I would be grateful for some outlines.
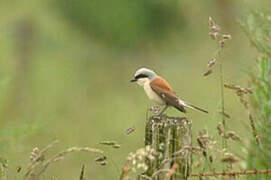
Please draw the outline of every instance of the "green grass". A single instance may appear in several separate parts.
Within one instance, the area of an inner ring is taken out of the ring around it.
[[[250,13],[247,19],[243,24],[243,26],[246,30],[247,35],[254,46],[260,54],[257,60],[257,68],[258,72],[257,75],[252,75],[254,88],[254,95],[252,99],[253,109],[255,113],[256,121],[256,129],[260,139],[260,145],[256,145],[254,137],[251,141],[251,147],[247,162],[250,169],[265,169],[270,168],[271,156],[271,129],[271,121],[270,117],[271,113],[271,75],[271,47],[268,41],[271,37],[270,30],[271,26],[270,19],[270,15],[258,11]],[[252,179],[269,179],[271,176],[257,176],[255,177],[249,177]]]
[[[80,154],[72,155],[61,161],[51,166],[42,178],[47,179],[55,176],[61,179],[78,179],[82,164],[85,164],[85,174],[87,178],[99,180],[108,179],[117,179],[128,154],[143,146],[145,115],[147,107],[151,104],[141,88],[129,82],[136,69],[142,66],[146,66],[153,69],[167,79],[179,95],[185,100],[201,107],[208,109],[210,113],[206,115],[197,112],[189,111],[188,118],[193,120],[193,134],[197,134],[199,130],[206,128],[211,135],[218,138],[216,127],[220,119],[218,112],[220,94],[218,84],[219,76],[214,73],[212,78],[204,78],[202,75],[215,47],[209,43],[207,20],[210,14],[220,20],[224,26],[223,18],[229,17],[221,14],[214,1],[208,1],[211,7],[205,3],[197,3],[185,1],[182,10],[188,23],[185,30],[179,34],[170,30],[169,37],[158,44],[153,41],[143,41],[137,49],[127,50],[117,50],[106,45],[82,32],[79,27],[73,25],[54,8],[42,1],[29,0],[27,4],[17,1],[7,2],[8,7],[0,6],[1,19],[0,26],[0,88],[1,92],[0,97],[0,156],[8,160],[8,170],[10,177],[20,179],[22,173],[16,174],[16,167],[21,166],[23,172],[28,162],[29,154],[35,146],[44,147],[56,138],[61,142],[55,147],[55,152],[71,146],[89,146],[95,148],[103,148],[98,143],[103,140],[117,140],[121,145],[121,149],[102,149],[108,154],[109,162],[105,167],[97,166],[93,160],[95,156],[87,154]],[[233,23],[229,28],[233,38],[225,48],[224,63],[225,81],[233,81],[245,87],[249,76],[244,71],[249,71],[254,64],[253,58],[258,53],[251,48],[246,37],[237,24]],[[25,19],[33,23],[34,37],[32,42],[31,55],[25,65],[26,71],[18,71],[17,66],[20,61],[17,44],[18,40],[14,34],[18,22]],[[227,123],[232,130],[236,130],[241,137],[249,137],[248,124],[244,111],[237,98],[231,92],[225,91],[225,107],[232,117]],[[125,136],[125,130],[134,125],[137,130],[129,136]],[[234,152],[240,152],[240,144],[232,143],[230,150]],[[170,109],[167,114],[182,116],[178,111]],[[260,6],[267,3],[260,0],[256,5]],[[252,5],[256,2],[248,1]],[[236,8],[241,8],[237,3]]]

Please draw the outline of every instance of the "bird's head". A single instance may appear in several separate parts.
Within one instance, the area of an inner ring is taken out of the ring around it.
[[[150,82],[151,81],[157,77],[157,74],[153,71],[149,69],[145,68],[141,68],[137,70],[132,80],[130,81],[132,82],[136,82],[141,86],[145,86],[143,85],[147,82]]]

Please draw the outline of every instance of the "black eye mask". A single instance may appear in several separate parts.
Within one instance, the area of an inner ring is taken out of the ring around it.
[[[131,80],[129,81],[131,82],[135,82],[139,79],[143,78],[147,78],[149,76],[144,74],[140,74],[136,76]]]
[[[143,78],[147,78],[149,76],[144,74],[140,74],[136,76],[135,79],[138,79],[136,80]]]

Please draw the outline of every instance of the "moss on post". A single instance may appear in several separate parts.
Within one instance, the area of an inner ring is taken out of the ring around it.
[[[192,161],[191,154],[188,147],[191,147],[192,140],[191,125],[191,121],[185,118],[175,117],[169,117],[165,115],[160,117],[153,116],[148,119],[146,123],[145,132],[145,145],[150,145],[157,153],[157,158],[153,161],[146,160],[147,166],[148,164],[148,169],[143,175],[150,177],[155,180],[165,180],[163,179],[172,180],[177,180],[187,179],[189,175]],[[169,176],[170,172],[174,167],[174,172]],[[143,176],[138,179],[144,179]]]

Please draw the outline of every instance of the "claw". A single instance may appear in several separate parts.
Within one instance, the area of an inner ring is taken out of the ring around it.
[[[150,109],[150,111],[154,113],[154,114],[158,114],[159,113],[161,108],[158,106],[151,106]]]

